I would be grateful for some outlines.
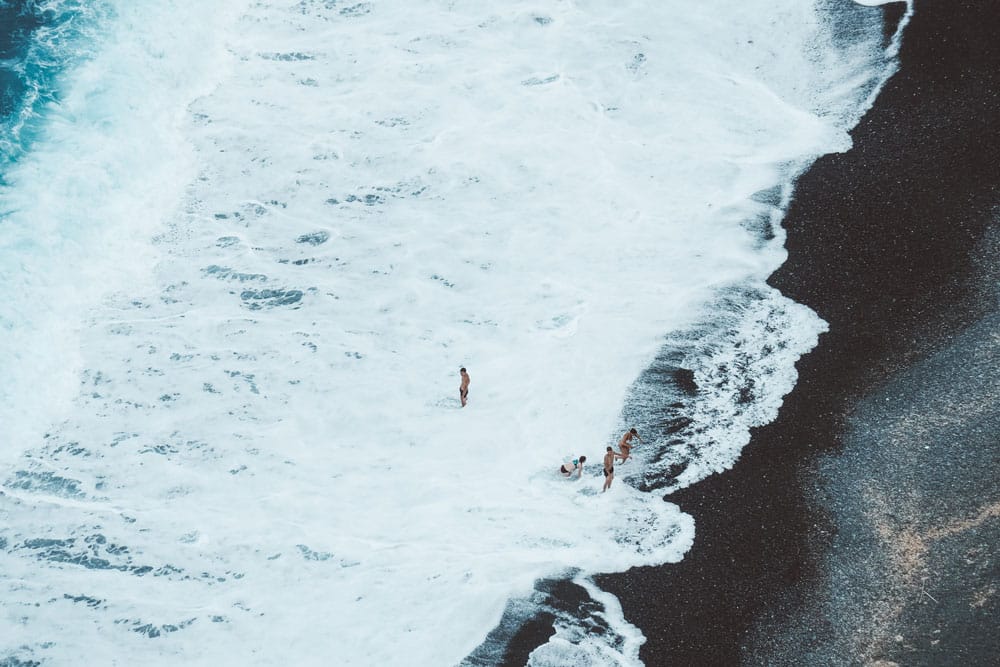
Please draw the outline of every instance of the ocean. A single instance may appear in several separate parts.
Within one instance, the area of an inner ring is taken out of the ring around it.
[[[590,617],[561,617],[554,636],[530,655],[530,665],[635,665],[645,637],[591,576],[681,560],[698,530],[692,518],[662,496],[734,465],[753,427],[769,422],[796,381],[795,363],[826,329],[819,316],[764,283],[785,258],[781,220],[798,176],[819,156],[851,147],[849,133],[892,72],[905,20],[887,30],[882,9],[844,0],[753,0],[710,7],[676,2],[401,3],[59,0],[0,4],[0,150],[0,276],[6,297],[0,305],[0,610],[0,664],[489,664],[504,646],[483,643],[514,605],[530,616],[537,580],[571,579],[588,594]],[[601,456],[632,425],[644,438],[604,495]],[[589,458],[581,479],[566,481],[555,470],[579,454]],[[472,378],[467,408],[456,395],[462,365]]]

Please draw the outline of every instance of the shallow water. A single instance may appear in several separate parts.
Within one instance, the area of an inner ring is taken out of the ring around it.
[[[688,431],[638,448],[633,469],[654,477],[683,460],[682,485],[733,464],[751,426],[770,420],[795,378],[793,363],[825,327],[815,315],[762,285],[784,256],[779,223],[793,177],[818,155],[850,146],[847,133],[893,66],[882,41],[881,14],[846,3],[743,2],[725,12],[683,4],[516,3],[491,12],[477,3],[217,3],[174,2],[111,6],[86,59],[65,58],[59,102],[44,113],[37,143],[7,169],[0,242],[0,276],[11,299],[0,307],[4,367],[1,571],[7,655],[64,664],[81,655],[94,664],[256,663],[456,664],[498,623],[508,599],[528,593],[539,577],[574,573],[586,588],[587,574],[680,560],[694,536],[692,519],[628,476],[600,495],[599,455],[618,438],[630,388],[664,348],[676,343],[701,392],[685,407]],[[593,589],[615,641],[572,643],[569,627],[533,658],[535,664],[635,664],[641,638],[607,595]],[[583,480],[567,482],[554,473],[564,456],[590,458]],[[472,378],[469,406],[459,409],[457,368],[465,365]]]

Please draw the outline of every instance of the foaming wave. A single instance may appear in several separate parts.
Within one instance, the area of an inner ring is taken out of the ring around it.
[[[645,639],[639,630],[625,619],[617,598],[601,590],[586,578],[576,578],[574,583],[584,589],[590,599],[577,609],[567,612],[556,610],[552,624],[555,632],[548,642],[531,652],[527,663],[528,667],[542,667],[620,665],[626,667],[641,665],[639,650]]]
[[[75,0],[53,0],[46,2],[31,0],[16,0],[0,4],[0,127],[0,183],[9,162],[15,161],[30,145],[47,107],[57,103],[64,73],[94,55],[100,32],[109,19],[110,6],[105,2],[80,3]]]
[[[641,426],[649,445],[633,452],[641,466],[627,477],[643,489],[672,491],[732,467],[749,441],[751,429],[768,423],[776,417],[784,396],[794,387],[797,377],[795,361],[814,347],[827,326],[812,310],[781,295],[778,291],[763,284],[749,284],[720,290],[719,297],[704,310],[704,320],[670,335],[656,359],[633,386],[634,399],[626,412],[629,423]]]
[[[21,73],[38,90],[46,89],[43,109],[34,121],[29,151],[19,129],[40,106],[26,98],[4,136],[20,144],[7,146],[7,158],[18,158],[4,167],[4,185],[0,193],[0,281],[6,294],[0,305],[0,352],[6,380],[0,386],[0,420],[3,444],[36,442],[58,411],[78,391],[81,366],[79,331],[89,307],[120,285],[145,280],[151,264],[148,239],[176,209],[184,187],[193,177],[190,149],[179,133],[178,123],[192,97],[207,89],[202,65],[212,68],[219,49],[210,45],[212,18],[222,11],[202,12],[200,22],[181,23],[171,5],[141,7],[108,3],[32,2],[30,9],[44,21],[32,34]],[[147,21],[157,26],[162,43],[149,39]],[[17,455],[17,449],[6,446],[2,456]]]
[[[72,266],[50,282],[26,284],[32,294],[59,299],[57,287],[74,281],[79,248],[102,248],[101,262],[89,265],[84,295],[79,343],[63,342],[55,359],[79,349],[76,397],[69,411],[45,410],[50,426],[4,474],[3,605],[26,618],[7,643],[30,658],[86,655],[92,663],[205,664],[222,661],[364,664],[456,664],[499,622],[509,598],[528,594],[537,579],[573,573],[603,611],[611,643],[542,648],[532,659],[538,665],[579,658],[634,663],[641,640],[606,595],[587,587],[587,574],[678,561],[693,540],[693,521],[675,506],[620,480],[603,496],[598,464],[630,385],[656,355],[665,332],[689,330],[727,287],[761,281],[782,260],[775,202],[764,196],[819,153],[847,148],[850,110],[818,114],[816,98],[838,85],[828,104],[876,79],[883,59],[878,20],[861,21],[849,49],[830,41],[813,8],[799,1],[738,3],[725,24],[712,9],[638,3],[609,7],[548,3],[486,9],[479,3],[334,3],[304,0],[291,5],[247,4],[204,19],[194,4],[175,2],[134,10],[130,29],[79,75],[79,112],[17,183],[23,208],[32,206],[66,155],[106,148],[96,177],[57,182],[47,205],[75,222],[47,229],[57,246],[27,254],[37,267]],[[792,306],[762,291],[733,294],[732,331],[757,345],[769,317],[799,317]],[[554,471],[567,449],[592,459],[581,481],[563,481]],[[223,44],[232,57],[219,69],[198,64],[205,81],[189,85],[190,58],[216,57]],[[470,405],[457,407],[457,367],[472,373]],[[128,81],[145,115],[120,104]],[[562,619],[559,642],[577,639],[570,615]],[[718,404],[705,409],[722,415],[729,391],[719,381]],[[118,77],[119,67],[145,68],[148,78]],[[790,377],[779,369],[768,392],[780,393]],[[767,417],[766,391],[748,420]],[[760,358],[748,373],[785,364]],[[39,408],[33,397],[18,397],[17,409]]]

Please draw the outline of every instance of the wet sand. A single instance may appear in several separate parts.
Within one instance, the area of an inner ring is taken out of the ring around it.
[[[735,468],[668,497],[696,518],[697,541],[681,563],[598,577],[597,584],[620,597],[626,617],[648,637],[640,656],[647,665],[827,664],[996,665],[1000,616],[997,599],[998,459],[995,384],[972,375],[988,375],[997,351],[997,262],[1000,185],[1000,6],[993,2],[918,2],[900,53],[901,67],[853,133],[854,149],[822,158],[797,182],[795,197],[784,222],[790,259],[768,281],[789,297],[810,306],[831,325],[818,347],[799,362],[800,379],[774,422],[758,430]]]
[[[746,655],[758,664],[779,665],[808,664],[991,665],[1000,660],[1000,595],[1000,490],[1000,373],[1000,313],[993,313],[954,338],[946,347],[902,372],[859,403],[850,414],[840,450],[821,456],[812,474],[805,477],[811,504],[828,513],[833,530],[828,532],[829,547],[817,555],[818,577],[806,586],[801,605],[784,604],[780,621],[756,623]]]

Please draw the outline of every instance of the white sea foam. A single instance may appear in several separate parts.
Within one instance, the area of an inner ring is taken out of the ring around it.
[[[7,295],[0,303],[0,353],[5,377],[0,387],[0,418],[5,442],[0,459],[19,453],[25,445],[36,442],[58,412],[78,391],[80,370],[87,361],[80,358],[78,332],[88,308],[104,294],[130,282],[147,280],[154,255],[148,239],[178,207],[186,182],[194,177],[189,145],[183,138],[180,125],[188,125],[187,106],[193,97],[208,90],[209,75],[222,55],[208,27],[215,12],[206,11],[206,22],[182,26],[169,16],[178,6],[170,1],[140,7],[99,2],[81,8],[77,23],[92,25],[83,35],[104,42],[97,55],[75,65],[56,104],[45,110],[45,126],[33,150],[7,170],[0,208],[0,281]],[[148,21],[157,26],[157,35],[137,28]],[[67,37],[66,49],[83,50]]]
[[[697,482],[711,474],[729,469],[739,459],[742,449],[750,442],[750,429],[774,421],[785,395],[794,387],[797,377],[794,364],[802,354],[815,347],[819,335],[827,330],[826,324],[810,309],[783,296],[770,287],[744,288],[728,293],[707,308],[705,330],[692,341],[673,341],[667,343],[683,351],[684,366],[692,371],[692,382],[698,387],[698,393],[679,410],[685,425],[663,448],[635,452],[644,465],[639,469],[644,484],[662,486],[671,491]]]
[[[610,665],[635,666],[642,665],[639,655],[639,650],[645,640],[641,632],[624,618],[619,601],[612,595],[601,590],[585,577],[578,576],[572,581],[583,588],[601,608],[594,610],[583,624],[576,614],[557,613],[553,625],[555,632],[550,640],[530,653],[527,663],[528,667],[553,667],[571,665],[585,666]]]
[[[679,560],[693,539],[693,521],[676,507],[619,482],[602,496],[598,461],[616,432],[623,397],[668,333],[694,323],[723,286],[761,282],[783,259],[780,234],[768,242],[744,223],[781,212],[750,197],[786,180],[819,154],[849,147],[849,130],[884,67],[879,20],[859,19],[849,39],[836,35],[837,21],[800,0],[737,3],[727,11],[685,4],[513,3],[491,11],[479,3],[234,2],[206,16],[203,3],[177,1],[121,8],[106,52],[81,70],[44,146],[18,169],[11,194],[25,241],[24,301],[13,305],[4,362],[42,340],[50,383],[83,388],[67,407],[46,406],[22,363],[14,377],[3,439],[25,454],[5,469],[1,567],[9,653],[67,664],[83,655],[91,664],[455,664],[497,623],[509,597],[527,592],[538,577],[609,571]],[[641,640],[608,598],[589,585],[625,644],[612,650],[583,642],[560,654],[571,628],[531,656],[535,665],[586,659],[634,665]],[[554,473],[565,451],[589,455],[583,480],[566,482]],[[791,387],[795,352],[782,359],[763,414]],[[468,408],[457,409],[458,366],[473,376]],[[822,325],[802,318],[806,344]],[[38,412],[47,417],[47,436],[35,436]],[[90,156],[81,172],[68,158]]]

